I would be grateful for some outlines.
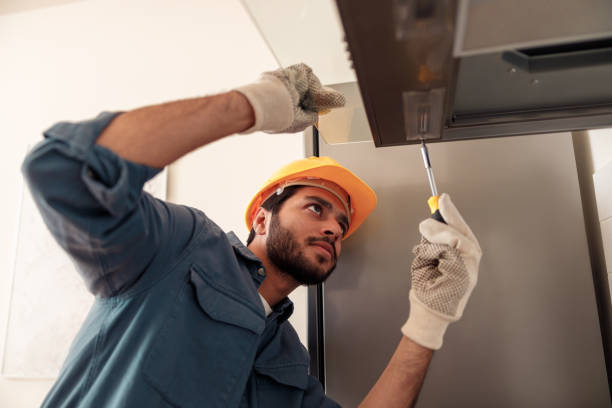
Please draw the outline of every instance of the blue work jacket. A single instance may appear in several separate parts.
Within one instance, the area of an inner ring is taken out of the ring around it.
[[[44,133],[45,139],[28,154],[22,168],[34,199],[48,227],[61,247],[69,254],[88,288],[95,296],[95,302],[73,343],[57,380],[43,403],[43,407],[299,407],[339,406],[325,396],[320,383],[308,373],[309,356],[288,320],[294,305],[285,297],[267,318],[257,289],[265,278],[265,270],[260,260],[231,233],[226,234],[202,212],[196,209],[159,200],[142,190],[143,184],[161,170],[131,162],[94,142],[117,113],[103,113],[93,120],[77,123],[59,122]]]

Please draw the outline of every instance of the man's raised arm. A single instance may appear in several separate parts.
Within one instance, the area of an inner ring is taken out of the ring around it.
[[[361,408],[378,407],[394,408],[397,407],[409,407],[413,405],[418,395],[424,380],[427,369],[433,353],[433,350],[421,346],[408,338],[403,336],[390,361],[377,382],[360,405]]]
[[[336,91],[322,86],[310,68],[302,63],[285,69],[264,73],[258,81],[229,92],[211,96],[184,100],[141,108],[120,115],[114,119],[97,140],[98,144],[108,148],[127,160],[155,167],[164,167],[188,152],[228,135],[240,132],[248,133],[260,130],[272,133],[298,132],[315,123],[318,111],[344,106],[344,97]]]
[[[226,93],[210,96],[177,101],[142,108],[120,114],[104,130],[97,141],[99,145],[106,147],[126,159],[153,167],[164,167],[192,150],[226,136],[243,131],[251,127],[255,121],[254,112],[246,97],[241,92],[231,91]]]
[[[470,295],[477,282],[478,268],[482,252],[477,239],[446,193],[439,199],[439,210],[446,224],[430,218],[422,222],[419,227],[423,237],[421,243],[414,248],[415,259],[412,264],[412,285],[409,296],[410,302],[410,315],[401,330],[404,336],[387,366],[377,382],[363,401],[360,407],[409,407],[414,405],[422,385],[433,351],[441,347],[444,334],[449,324],[460,319]]]

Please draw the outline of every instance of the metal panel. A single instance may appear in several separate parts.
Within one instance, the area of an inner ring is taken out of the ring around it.
[[[465,56],[480,53],[496,52],[502,50],[600,38],[612,35],[612,3],[607,0],[495,0],[461,0],[458,16],[458,31],[456,37],[455,56]]]
[[[471,114],[488,115],[510,114],[514,112],[541,111],[551,115],[556,110],[565,110],[569,108],[594,106],[612,104],[612,83],[609,79],[612,74],[612,65],[607,64],[533,73],[526,72],[503,60],[502,54],[488,54],[461,59],[453,110],[454,114],[459,117]],[[612,110],[609,105],[606,112],[610,113]]]
[[[433,144],[429,148],[440,191],[449,192],[479,238],[484,251],[478,284],[461,321],[449,327],[443,348],[435,353],[418,405],[422,407],[505,407],[532,406],[545,407],[610,407],[605,368],[571,138],[569,133]],[[428,187],[418,147],[408,146],[375,149],[371,142],[332,146],[322,143],[320,153],[335,158],[367,181],[379,195],[379,206],[356,234],[345,242],[337,269],[325,285],[325,337],[327,394],[345,406],[356,406],[375,382],[391,356],[401,337],[400,328],[409,314],[410,248],[419,241],[418,224],[427,214]]]

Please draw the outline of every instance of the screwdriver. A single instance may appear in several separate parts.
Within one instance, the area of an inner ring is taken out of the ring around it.
[[[427,148],[423,140],[421,140],[421,151],[423,158],[429,182],[432,195],[427,202],[433,219],[446,224],[446,223],[439,211],[438,203],[439,197],[432,168],[431,169],[431,165]]]

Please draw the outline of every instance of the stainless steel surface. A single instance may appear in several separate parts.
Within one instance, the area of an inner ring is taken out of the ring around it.
[[[555,71],[608,64],[612,63],[612,38],[601,39],[568,44],[547,46],[532,48],[526,48],[503,52],[502,58],[512,64],[517,68],[531,73],[535,73]],[[532,81],[540,81],[536,79]]]
[[[478,114],[482,116],[498,116],[529,111],[536,111],[543,115],[554,115],[556,111],[565,111],[571,108],[608,105],[608,114],[612,103],[612,83],[609,79],[612,75],[612,64],[576,68],[550,72],[531,73],[520,70],[513,72],[514,65],[502,59],[502,54],[488,54],[461,59],[453,108],[453,113],[459,118],[465,115]]]
[[[465,56],[483,53],[497,52],[504,50],[600,38],[612,35],[612,2],[605,0],[495,0],[461,0],[457,20],[457,29],[454,55]]]
[[[434,156],[440,192],[448,192],[478,237],[484,252],[478,284],[461,320],[449,327],[443,348],[435,353],[417,407],[610,407],[610,402],[575,164],[570,134],[557,134],[430,144],[428,148]],[[430,215],[424,200],[429,196],[428,187],[422,176],[422,165],[418,145],[376,149],[371,142],[330,146],[322,142],[319,153],[332,157],[355,172],[373,187],[379,198],[378,207],[355,235],[344,242],[338,268],[325,285],[325,336],[327,393],[344,406],[357,406],[383,370],[400,339],[400,328],[408,316],[411,254],[410,250],[419,240],[418,223]]]
[[[522,115],[518,113],[504,117],[491,116],[474,120],[466,120],[466,124],[458,121],[458,125],[445,129],[444,140],[453,140],[485,138],[520,135],[531,135],[552,132],[558,132],[604,128],[612,127],[612,108],[592,109],[585,109],[567,110],[565,115],[559,112],[549,115],[536,112],[527,112]]]
[[[406,141],[417,141],[434,139],[439,140],[442,136],[446,113],[444,109],[447,88],[436,88],[423,91],[410,91],[401,93],[403,106],[402,105],[405,134]]]

